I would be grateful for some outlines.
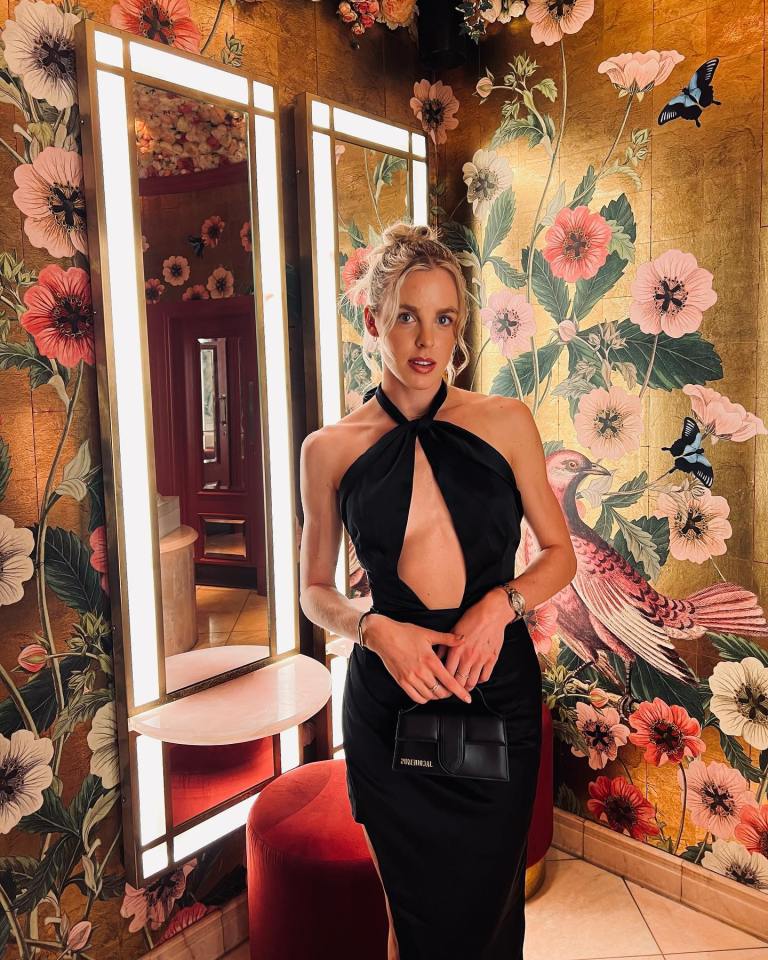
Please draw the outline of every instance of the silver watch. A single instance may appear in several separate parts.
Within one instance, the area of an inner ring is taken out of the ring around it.
[[[521,619],[524,616],[526,607],[525,599],[521,593],[513,586],[506,583],[499,584],[507,595],[509,603],[512,608]]]

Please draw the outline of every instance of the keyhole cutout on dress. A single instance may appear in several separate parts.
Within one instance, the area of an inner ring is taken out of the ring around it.
[[[466,566],[464,553],[449,510],[428,459],[417,437],[414,444],[414,466],[411,496],[404,538],[397,564],[397,576],[418,598],[427,609],[446,609],[460,606],[466,589]]]

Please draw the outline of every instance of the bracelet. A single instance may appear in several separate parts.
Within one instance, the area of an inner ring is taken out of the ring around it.
[[[363,612],[358,621],[358,640],[362,648],[367,649],[371,649],[366,644],[363,637],[362,628],[362,623],[366,616],[378,612],[371,608]]]

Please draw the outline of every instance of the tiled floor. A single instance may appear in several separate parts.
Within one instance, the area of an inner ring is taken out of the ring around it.
[[[197,648],[227,644],[268,644],[268,599],[249,589],[197,586],[196,590],[198,635]]]
[[[526,904],[525,960],[679,960],[768,960],[768,929],[765,941],[747,934],[553,847],[545,857],[548,861],[543,886]]]
[[[756,938],[553,847],[547,854],[546,876],[542,887],[526,904],[525,960],[768,960],[768,942]],[[221,960],[249,960],[248,944],[243,944]]]

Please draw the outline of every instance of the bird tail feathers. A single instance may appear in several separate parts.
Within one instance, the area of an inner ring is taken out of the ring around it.
[[[768,637],[768,624],[755,594],[741,586],[730,582],[721,582],[709,586],[689,595],[686,599],[694,605],[693,619],[700,626],[711,632],[762,637]]]

